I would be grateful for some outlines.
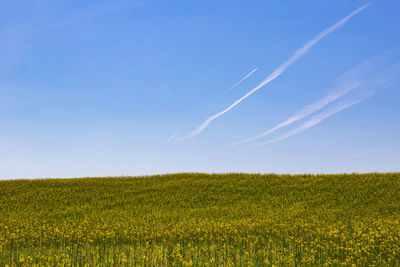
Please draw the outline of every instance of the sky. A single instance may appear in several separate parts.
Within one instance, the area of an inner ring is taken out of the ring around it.
[[[0,179],[93,177],[100,176],[130,176],[185,172],[225,173],[234,172],[267,173],[315,173],[400,172],[400,51],[400,2],[396,0],[365,1],[361,0],[249,1],[114,1],[36,0],[16,1],[4,0],[0,7]],[[338,28],[333,25],[350,15]]]

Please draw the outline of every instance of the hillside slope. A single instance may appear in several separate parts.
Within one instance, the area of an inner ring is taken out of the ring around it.
[[[400,264],[400,173],[345,174],[339,175],[265,175],[235,173],[231,174],[178,174],[144,177],[24,180],[0,181],[0,266],[13,263],[29,265],[34,263],[51,264],[60,263],[75,265],[87,263],[91,265],[208,265],[271,265],[316,265],[342,263],[346,265],[374,263],[378,265]]]

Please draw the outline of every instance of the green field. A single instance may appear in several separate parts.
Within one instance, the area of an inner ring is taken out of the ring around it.
[[[385,173],[326,175],[263,175],[239,174],[177,174],[143,177],[23,180],[0,181],[0,266],[118,266],[321,266],[400,265],[400,173]]]

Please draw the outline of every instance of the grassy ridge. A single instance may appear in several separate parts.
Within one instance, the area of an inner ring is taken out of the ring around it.
[[[400,265],[400,173],[371,174],[315,175],[197,174],[179,174],[145,177],[29,180],[0,181],[0,266],[15,264],[19,266],[38,264],[53,265],[60,263],[66,265],[154,265],[158,266],[175,265],[189,266],[194,265],[312,265],[353,264]]]

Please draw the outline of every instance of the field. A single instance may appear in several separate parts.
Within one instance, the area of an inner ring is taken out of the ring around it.
[[[326,175],[263,175],[239,174],[176,174],[145,177],[20,180],[0,181],[0,266],[117,266],[330,266],[361,266],[365,265],[388,266],[400,266],[400,173],[385,173]]]

